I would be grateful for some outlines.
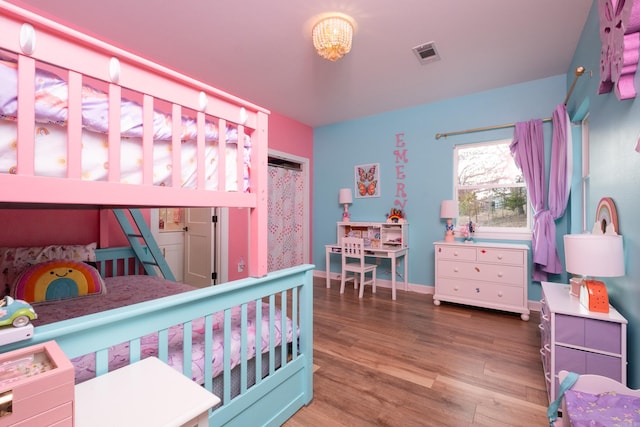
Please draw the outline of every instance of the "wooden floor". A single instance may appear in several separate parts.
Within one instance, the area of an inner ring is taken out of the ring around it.
[[[434,307],[431,295],[399,292],[396,301],[392,301],[390,289],[379,287],[375,296],[367,286],[363,300],[358,299],[356,290],[348,286],[343,295],[339,295],[339,282],[333,281],[331,289],[326,289],[324,279],[315,278],[314,286],[314,398],[311,404],[297,412],[284,426],[290,427],[331,426],[455,426],[547,426],[547,400],[540,356],[539,312],[532,312],[529,322],[522,321],[519,315],[443,303]]]

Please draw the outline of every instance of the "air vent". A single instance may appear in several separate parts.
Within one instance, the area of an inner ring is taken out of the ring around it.
[[[440,59],[439,55],[434,42],[430,42],[414,47],[413,50],[421,64],[425,64],[427,63],[436,61]]]

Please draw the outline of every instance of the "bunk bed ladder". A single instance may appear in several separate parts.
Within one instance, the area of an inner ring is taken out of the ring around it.
[[[160,271],[165,279],[175,281],[175,278],[156,241],[153,237],[147,224],[139,209],[112,209],[133,250],[143,265],[146,273],[152,276],[158,276],[157,267]],[[128,218],[125,211],[129,211],[134,224]]]

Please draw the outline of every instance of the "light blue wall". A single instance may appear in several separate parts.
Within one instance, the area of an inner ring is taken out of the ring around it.
[[[640,132],[640,98],[621,101],[612,93],[598,95],[601,44],[599,36],[599,25],[596,0],[591,10],[572,63],[572,69],[579,65],[593,71],[593,75],[581,78],[569,105],[571,111],[588,111],[590,124],[590,150],[591,164],[587,195],[587,223],[592,224],[595,219],[595,212],[598,201],[603,197],[611,197],[616,205],[620,227],[624,240],[626,277],[606,279],[610,301],[628,320],[628,382],[631,387],[640,388],[640,262],[640,228],[637,215],[640,211],[640,154],[634,151]],[[572,222],[571,229],[579,233],[580,225]],[[640,78],[636,77],[635,82],[636,88],[640,88]]]
[[[396,134],[403,134],[408,161],[404,167],[405,178],[401,182],[405,184],[407,199],[405,209],[409,224],[410,243],[409,284],[434,286],[433,242],[443,239],[444,223],[439,217],[440,201],[453,198],[453,148],[455,144],[513,138],[513,128],[461,135],[435,140],[435,134],[479,127],[524,121],[536,118],[549,118],[556,106],[564,100],[567,90],[566,75],[553,77],[457,98],[322,127],[314,130],[313,263],[320,268],[325,265],[324,245],[336,242],[336,221],[340,220],[342,208],[338,203],[338,189],[354,186],[354,165],[376,163],[381,164],[381,198],[355,199],[349,210],[353,221],[385,221],[386,215],[397,199],[396,186],[399,181],[396,175]],[[537,301],[540,297],[539,282],[529,285],[529,300]],[[548,147],[551,137],[551,124],[545,123],[545,138]],[[333,257],[332,272],[340,271],[338,257]],[[558,223],[560,237],[567,226],[563,218]],[[547,159],[551,151],[547,147]]]
[[[406,209],[410,226],[410,284],[432,286],[434,273],[432,242],[441,239],[444,225],[438,217],[440,200],[452,197],[452,146],[458,144],[512,137],[512,129],[470,134],[435,140],[436,133],[549,117],[557,104],[563,101],[567,90],[573,80],[575,67],[581,65],[588,71],[579,79],[568,105],[568,111],[572,119],[580,120],[588,113],[590,122],[591,171],[586,196],[588,224],[594,222],[596,206],[601,197],[612,197],[617,207],[621,233],[624,237],[626,276],[607,280],[611,302],[628,320],[628,382],[631,387],[640,388],[640,229],[637,218],[640,208],[640,154],[634,151],[640,132],[640,100],[619,101],[613,93],[598,95],[601,44],[596,0],[594,2],[567,75],[560,76],[356,120],[318,128],[314,132],[314,210],[313,241],[314,265],[325,266],[324,244],[336,242],[335,222],[340,219],[341,208],[337,201],[338,188],[353,186],[353,166],[357,164],[381,163],[382,196],[377,199],[355,199],[350,209],[353,220],[384,221],[384,215],[393,205],[396,185],[394,147],[397,133],[404,133],[409,161],[405,168],[408,199]],[[580,190],[581,135],[579,126],[573,125],[575,174],[567,215],[556,222],[560,255],[563,260],[562,234],[581,231],[582,200]],[[529,285],[529,300],[537,300],[541,294],[539,284],[535,282]],[[547,152],[549,158],[550,125],[545,124]],[[566,281],[566,273],[549,280]],[[333,272],[339,270],[337,260],[332,267]],[[640,77],[636,77],[636,87],[640,87]]]

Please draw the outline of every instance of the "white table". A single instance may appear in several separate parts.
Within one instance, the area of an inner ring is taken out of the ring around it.
[[[387,248],[367,248],[365,252],[367,257],[380,258],[386,258],[391,260],[392,292],[392,299],[396,301],[396,277],[399,273],[396,271],[398,259],[402,259],[404,267],[404,275],[400,274],[403,279],[404,286],[404,290],[408,291],[408,248],[399,248],[395,249]],[[326,287],[330,289],[330,256],[333,254],[341,256],[341,246],[336,244],[332,244],[328,245],[325,245],[326,251]]]
[[[203,427],[208,426],[208,410],[220,402],[219,398],[153,356],[79,384],[75,388],[75,427],[127,427],[152,426],[156,427],[193,426]]]

